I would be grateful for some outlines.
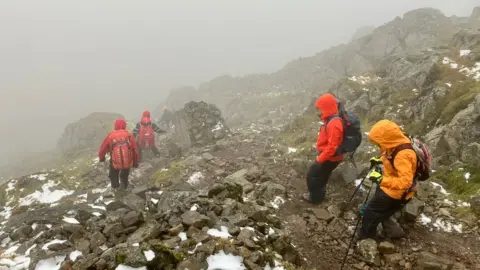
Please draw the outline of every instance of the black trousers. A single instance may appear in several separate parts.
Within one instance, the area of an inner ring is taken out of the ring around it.
[[[121,183],[121,187],[126,189],[127,188],[129,183],[128,180],[130,172],[130,169],[126,169],[118,170],[114,168],[112,163],[110,163],[109,174],[109,178],[111,182],[111,186],[115,189],[120,187]]]
[[[155,145],[151,145],[153,146],[150,146],[150,148],[143,149],[140,147],[138,147],[139,155],[139,160],[142,161],[142,152],[150,150],[154,153],[154,155],[158,157],[159,155],[160,157],[160,153],[158,149]]]
[[[359,239],[374,238],[376,235],[377,228],[379,224],[388,220],[394,213],[403,208],[408,201],[394,199],[389,196],[382,190],[378,188],[375,193],[374,198],[370,200],[364,212],[362,223],[359,234]]]
[[[341,162],[335,162],[327,161],[323,163],[316,162],[312,164],[308,171],[307,176],[307,184],[310,195],[310,199],[312,203],[317,204],[321,203],[324,199],[326,194],[326,186],[331,175],[333,171]]]

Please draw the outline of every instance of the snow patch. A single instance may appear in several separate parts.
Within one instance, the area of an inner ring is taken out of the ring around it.
[[[98,217],[102,215],[102,214],[98,212],[94,212],[91,214]]]
[[[114,269],[119,270],[147,270],[147,268],[145,266],[137,268],[132,267],[121,264],[119,265]]]
[[[431,223],[432,219],[431,221],[431,218],[427,217],[425,214],[421,213],[419,222],[423,224],[423,225],[427,225],[427,224]]]
[[[201,179],[203,179],[204,176],[203,175],[201,172],[195,172],[195,173],[191,175],[187,181],[190,185],[195,185],[199,183]]]
[[[78,221],[74,218],[68,217],[64,217],[63,220],[64,222],[74,224],[80,224],[79,221]]]
[[[212,132],[214,132],[220,130],[224,128],[223,124],[220,122],[218,122],[214,128],[213,127]]]
[[[41,180],[39,181],[44,181],[48,178],[46,178],[48,175],[48,173],[41,173],[43,174],[38,174],[30,175],[29,178],[34,179]]]
[[[199,207],[199,205],[198,204],[194,204],[190,209],[190,211],[197,211]]]
[[[43,260],[40,260],[35,267],[35,270],[56,270],[60,269],[61,264],[64,260],[66,256],[57,256]]]
[[[81,251],[76,250],[72,252],[69,255],[70,260],[74,262],[75,262],[78,257],[83,255]]]
[[[270,202],[270,204],[271,204],[273,208],[278,209],[281,205],[285,203],[285,201],[282,197],[278,196],[276,196],[273,201]]]
[[[449,195],[451,193],[449,193],[444,189],[442,185],[439,184],[434,182],[430,182],[433,186],[435,188],[439,188],[441,193],[445,195]]]
[[[185,232],[180,232],[178,235],[178,236],[181,240],[182,241],[186,241],[187,240],[187,236]]]
[[[154,198],[151,198],[151,202],[155,204],[157,204],[159,200]]]
[[[449,87],[451,87],[453,85],[449,82],[448,83],[444,83]]]
[[[43,245],[42,249],[44,250],[48,250],[48,247],[51,245],[59,243],[60,244],[66,242],[66,240],[63,240],[55,239]]]
[[[92,207],[90,208],[98,209],[106,211],[106,208],[103,206],[99,206],[92,204],[88,204],[88,206]]]
[[[150,261],[154,259],[155,257],[155,253],[151,250],[147,250],[143,252],[145,257],[148,260],[146,261]]]
[[[220,229],[222,230],[214,229],[209,229],[206,233],[215,237],[223,238],[225,239],[231,237],[231,236],[228,231],[228,228],[225,226],[221,226]]]
[[[237,256],[230,254],[225,254],[223,250],[218,253],[214,255],[207,257],[207,262],[208,266],[207,270],[223,269],[234,270],[244,270],[246,269],[243,263],[243,258],[239,256]]]
[[[297,151],[297,149],[296,148],[288,147],[288,151],[289,155],[291,153],[296,153]]]
[[[30,205],[35,202],[50,204],[54,203],[58,201],[64,197],[70,195],[74,193],[74,191],[62,190],[56,190],[52,191],[49,189],[57,185],[54,182],[50,181],[42,186],[42,191],[37,190],[33,193],[19,200],[19,206],[26,206]]]
[[[460,50],[460,56],[466,56],[470,54],[471,52],[472,51],[467,49],[465,50]]]
[[[19,270],[28,269],[28,268],[30,264],[30,258],[26,256],[14,256],[16,257],[6,258],[0,257],[0,269]]]

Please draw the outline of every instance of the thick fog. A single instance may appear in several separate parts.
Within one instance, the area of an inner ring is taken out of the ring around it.
[[[477,0],[382,1],[366,1],[339,0],[335,1],[252,0],[208,1],[128,1],[124,0],[106,1],[0,0],[0,119],[3,124],[0,135],[1,146],[0,165],[14,155],[53,148],[65,125],[95,111],[110,111],[122,113],[130,118],[140,116],[142,109],[158,107],[170,88],[185,85],[194,85],[222,74],[243,75],[248,73],[271,72],[281,68],[285,63],[298,57],[312,55],[328,47],[348,40],[357,28],[367,25],[378,26],[412,9],[422,7],[435,7],[450,15],[468,16]]]

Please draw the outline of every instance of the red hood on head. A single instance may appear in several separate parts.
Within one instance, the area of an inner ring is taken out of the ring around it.
[[[127,124],[126,124],[125,120],[121,119],[119,119],[115,121],[114,129],[117,130],[122,130],[126,129]]]
[[[144,111],[142,117],[150,118],[150,113],[147,109],[147,111]]]
[[[338,110],[338,103],[335,97],[331,94],[323,94],[323,95],[319,97],[315,104],[315,107],[321,111],[321,118],[324,120],[331,116],[339,113]]]

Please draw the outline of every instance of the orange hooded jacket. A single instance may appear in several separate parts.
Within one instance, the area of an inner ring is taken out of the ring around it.
[[[320,153],[317,157],[317,162],[322,163],[326,161],[341,161],[343,158],[343,154],[335,156],[335,152],[342,142],[343,140],[343,131],[344,133],[343,121],[339,118],[334,118],[325,125],[322,126],[319,132],[316,147],[317,151]],[[320,110],[321,114],[321,118],[325,123],[328,118],[338,113],[338,105],[337,101],[333,95],[329,94],[324,94],[316,101],[315,106]]]
[[[388,120],[381,120],[372,127],[368,135],[370,140],[379,146],[382,152],[381,160],[384,166],[383,177],[380,187],[387,195],[395,199],[401,199],[405,191],[412,185],[417,165],[417,157],[415,151],[411,149],[402,150],[397,153],[393,162],[395,165],[395,169],[392,165],[391,162],[387,157],[391,156],[396,147],[402,144],[411,143],[410,139],[405,136],[397,124]],[[406,199],[410,199],[414,195],[414,191],[406,195]]]

